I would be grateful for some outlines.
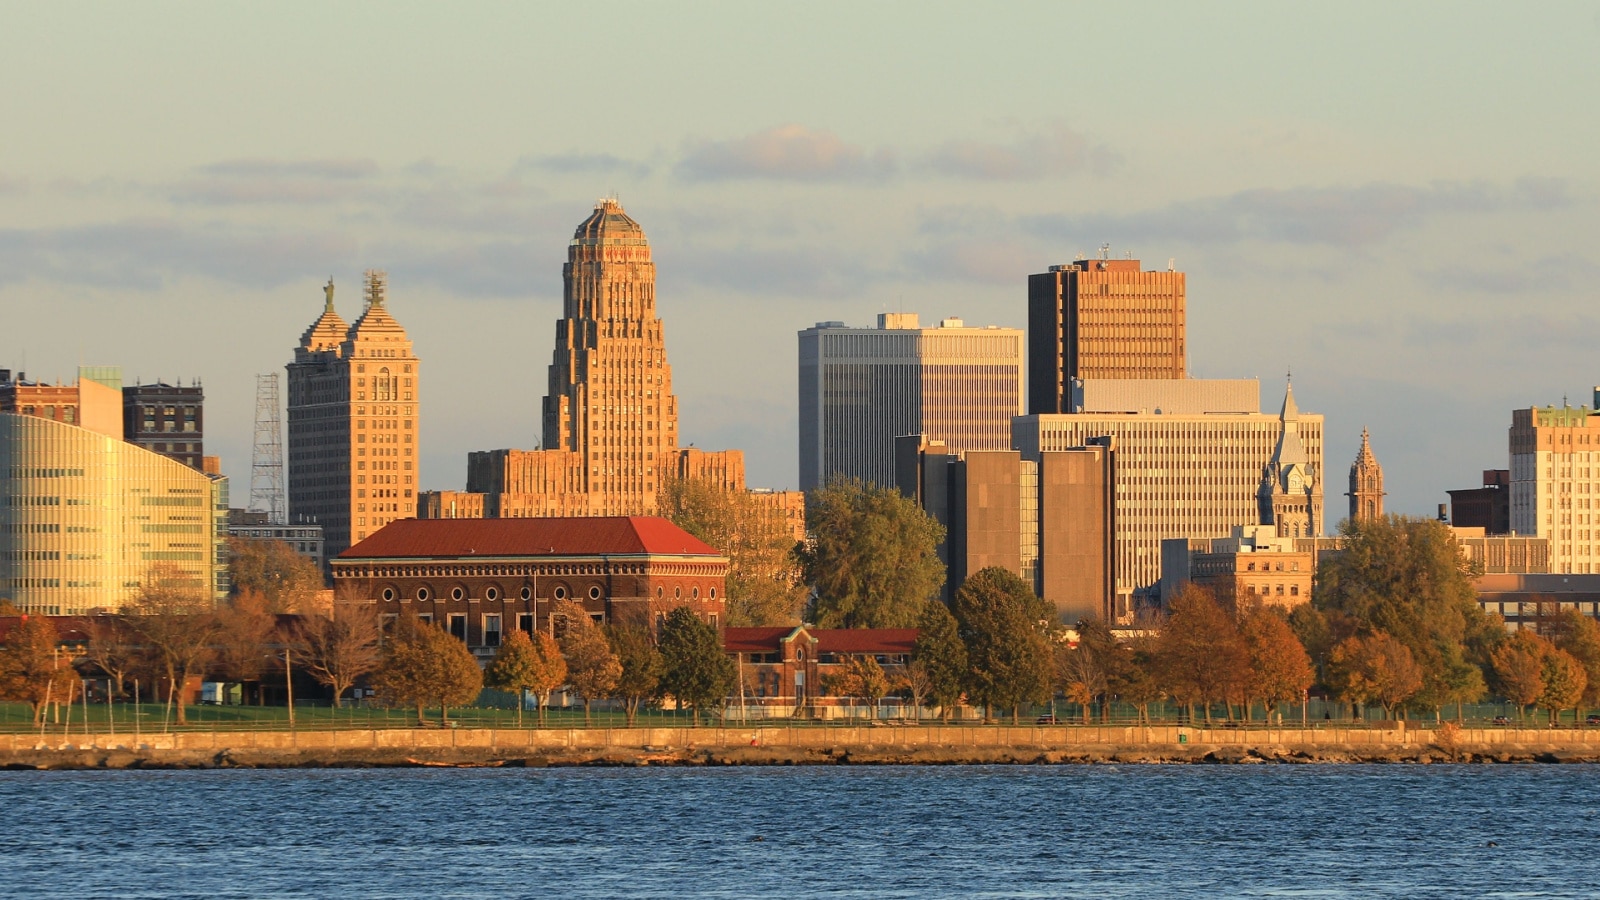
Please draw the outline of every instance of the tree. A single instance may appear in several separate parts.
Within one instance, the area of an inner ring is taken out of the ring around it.
[[[567,674],[566,663],[554,638],[542,632],[532,636],[520,629],[508,634],[485,670],[485,686],[497,690],[512,692],[517,695],[517,725],[522,725],[523,696],[531,692],[540,698],[539,721],[543,724],[549,693],[566,681]]]
[[[1314,675],[1308,655],[1283,614],[1274,608],[1259,606],[1244,613],[1238,626],[1248,655],[1248,673],[1247,696],[1264,703],[1269,721],[1281,703],[1302,699],[1314,679]]]
[[[274,540],[251,540],[232,538],[229,542],[230,551],[229,572],[236,593],[255,592],[261,596],[268,613],[308,614],[315,610],[324,585],[322,574],[315,561],[301,555],[285,542]]]
[[[661,626],[659,644],[663,667],[660,686],[664,693],[671,696],[682,706],[688,705],[693,710],[693,724],[698,727],[702,710],[721,705],[737,682],[736,666],[724,651],[721,639],[715,628],[702,621],[686,606],[679,606],[670,612]]]
[[[1422,701],[1437,706],[1446,698],[1468,688],[1453,663],[1454,648],[1477,646],[1489,640],[1488,619],[1478,605],[1473,580],[1480,571],[1464,556],[1450,528],[1431,519],[1389,516],[1377,519],[1343,522],[1344,549],[1320,565],[1312,602],[1321,610],[1349,616],[1363,633],[1384,633],[1405,645],[1423,672]]]
[[[1082,618],[1074,625],[1078,638],[1075,646],[1065,640],[1053,640],[1054,664],[1054,686],[1064,694],[1069,701],[1081,705],[1084,725],[1090,724],[1092,705],[1099,703],[1102,723],[1109,719],[1109,699],[1125,668],[1127,654],[1105,623],[1095,618]]]
[[[946,571],[936,552],[946,529],[896,490],[867,485],[855,479],[836,479],[810,494],[808,505],[808,542],[797,550],[805,580],[815,591],[811,618],[823,628],[911,628],[927,601],[943,586]]]
[[[1173,698],[1189,707],[1191,720],[1195,703],[1203,704],[1207,723],[1211,721],[1212,705],[1219,700],[1225,701],[1239,693],[1248,680],[1249,654],[1232,618],[1208,590],[1188,582],[1169,603],[1167,615],[1154,648],[1154,663],[1158,681]]]
[[[1492,666],[1501,695],[1518,707],[1519,721],[1525,717],[1526,708],[1536,702],[1544,692],[1544,678],[1543,657],[1552,649],[1547,641],[1529,629],[1520,629],[1492,654]]]
[[[621,673],[621,665],[603,631],[593,623],[582,607],[572,600],[557,605],[558,613],[565,614],[567,627],[560,643],[567,664],[568,678],[574,689],[584,698],[585,725],[591,724],[591,704],[594,699],[607,697],[615,688]]]
[[[86,655],[89,661],[101,670],[111,681],[109,689],[114,696],[123,696],[125,680],[146,664],[138,646],[130,636],[129,630],[121,617],[110,615],[96,615],[89,618],[87,632],[88,641]]]
[[[1357,636],[1347,639],[1334,648],[1330,658],[1330,678],[1338,687],[1342,695],[1354,703],[1379,703],[1387,715],[1391,715],[1423,687],[1422,671],[1406,645],[1389,635],[1380,632],[1366,636]]]
[[[1551,638],[1556,647],[1569,654],[1580,664],[1585,674],[1585,687],[1578,703],[1590,709],[1600,704],[1600,623],[1573,608],[1568,608],[1562,612],[1552,625]]]
[[[404,618],[386,645],[383,659],[372,680],[382,696],[391,703],[416,706],[419,726],[426,724],[425,709],[430,701],[436,701],[441,709],[441,725],[449,726],[448,707],[466,704],[476,699],[483,688],[483,673],[465,644],[437,625]]]
[[[881,665],[871,655],[856,655],[849,658],[840,670],[829,675],[825,680],[825,685],[829,692],[842,697],[867,699],[869,705],[869,719],[875,719],[878,706],[889,689],[889,679]]]
[[[279,637],[276,617],[269,612],[266,598],[258,590],[246,589],[237,593],[227,605],[217,610],[218,628],[217,663],[225,677],[233,681],[259,685],[268,647]]]
[[[222,627],[204,584],[176,567],[156,566],[149,571],[123,619],[145,649],[147,657],[159,675],[164,677],[175,701],[178,725],[186,724],[185,706],[182,695],[190,678],[203,672],[214,656],[214,649]]]
[[[41,724],[48,703],[69,700],[80,684],[79,676],[71,666],[71,655],[60,653],[58,632],[50,620],[44,616],[26,615],[7,633],[5,645],[0,648],[0,698],[28,702],[35,726]]]
[[[334,707],[338,707],[342,696],[361,677],[374,671],[382,661],[382,627],[376,605],[358,598],[358,593],[341,585],[330,608],[324,613],[312,613],[301,620],[299,634],[305,648],[304,668],[320,683],[330,688]]]
[[[641,621],[624,620],[608,625],[606,633],[621,669],[613,693],[623,700],[627,726],[634,726],[640,706],[657,695],[663,674],[663,660],[648,625]]]
[[[941,718],[947,721],[951,711],[961,699],[968,670],[968,657],[966,646],[961,640],[958,623],[945,604],[937,600],[926,600],[917,622],[918,634],[913,645],[912,661],[925,671],[927,679],[927,694],[940,709]]]
[[[1569,654],[1559,649],[1552,647],[1542,660],[1542,690],[1536,702],[1549,712],[1551,726],[1557,723],[1560,710],[1577,707],[1587,686],[1587,676],[1581,664]]]
[[[1021,704],[1048,699],[1053,659],[1040,617],[1039,602],[1028,585],[1015,574],[1000,567],[988,567],[969,577],[956,593],[954,611],[962,640],[968,650],[968,694],[989,708],[1010,708],[1014,725],[1019,722]]]
[[[799,570],[794,556],[795,538],[780,510],[765,504],[746,490],[731,490],[705,479],[667,478],[657,501],[660,514],[729,557],[729,569],[725,582],[727,623],[734,627],[798,624],[807,593],[798,581]]]

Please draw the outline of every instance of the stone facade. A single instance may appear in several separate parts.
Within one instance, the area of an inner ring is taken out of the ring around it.
[[[387,523],[416,515],[420,422],[420,363],[405,332],[386,307],[386,276],[380,271],[366,272],[365,312],[348,327],[334,309],[332,279],[325,288],[325,310],[303,335],[292,363],[288,364],[287,445],[289,515],[292,521],[314,523],[323,526],[326,552],[332,556],[377,532]]]
[[[1510,530],[1516,534],[1547,538],[1550,546],[1550,572],[1564,574],[1600,574],[1600,413],[1585,406],[1515,409],[1510,434]]]
[[[1263,469],[1258,495],[1260,523],[1275,526],[1278,536],[1287,538],[1316,537],[1322,534],[1323,510],[1322,468],[1319,461],[1314,467],[1300,434],[1300,415],[1289,385],[1280,414],[1278,440],[1272,457]]]
[[[1363,428],[1361,447],[1349,473],[1349,518],[1354,521],[1371,521],[1381,518],[1384,514],[1383,499],[1385,495],[1382,468],[1371,449],[1368,431]]]

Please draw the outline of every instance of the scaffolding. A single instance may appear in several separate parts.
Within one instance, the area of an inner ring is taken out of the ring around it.
[[[256,408],[250,498],[250,510],[267,513],[270,524],[287,524],[287,517],[278,382],[277,373],[257,375]]]

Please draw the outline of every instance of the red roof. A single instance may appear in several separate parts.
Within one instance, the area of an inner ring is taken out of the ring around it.
[[[868,654],[902,655],[911,653],[918,633],[918,629],[825,629],[805,628],[804,632],[817,639],[817,653]],[[738,628],[729,627],[724,631],[724,647],[727,652],[776,652],[781,641],[795,631],[796,627],[760,627]]]
[[[60,641],[70,643],[80,643],[88,640],[88,631],[91,619],[83,616],[41,616],[37,614],[28,614],[34,617],[49,619],[55,627]],[[26,616],[0,616],[0,644],[4,643],[13,629],[19,625]]]
[[[718,551],[662,517],[612,517],[445,519],[406,519],[394,521],[339,555],[339,559],[429,558],[631,555],[671,555],[722,556]]]

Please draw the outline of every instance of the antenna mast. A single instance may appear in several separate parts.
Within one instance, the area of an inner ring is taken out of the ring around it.
[[[269,524],[287,524],[278,383],[277,373],[257,375],[256,407],[250,501],[250,510],[268,513]]]

